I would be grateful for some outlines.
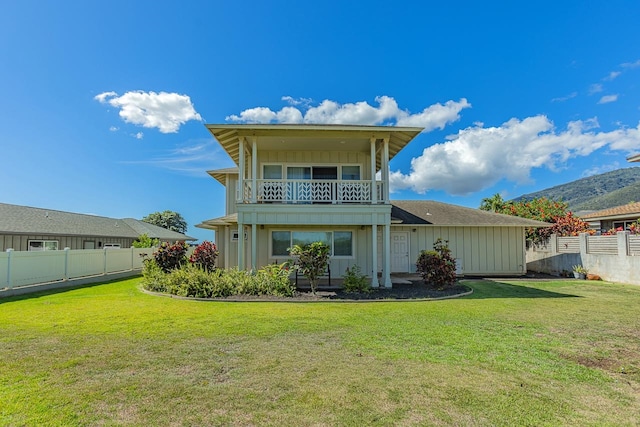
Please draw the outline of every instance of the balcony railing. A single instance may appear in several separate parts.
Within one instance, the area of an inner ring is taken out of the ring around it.
[[[243,203],[272,203],[301,204],[322,203],[326,204],[353,203],[367,204],[373,203],[371,188],[373,182],[361,180],[297,180],[287,179],[277,180],[273,179],[267,180],[260,179],[256,180],[255,199],[252,193],[253,180],[243,180],[239,201]],[[382,181],[376,181],[375,189],[377,197],[375,203],[384,203]]]

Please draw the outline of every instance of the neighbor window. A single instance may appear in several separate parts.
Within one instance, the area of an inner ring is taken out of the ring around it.
[[[353,257],[353,235],[351,231],[271,231],[271,257],[285,257],[290,255],[288,249],[295,245],[301,246],[320,241],[330,247],[330,255],[336,257]]]
[[[41,251],[54,250],[58,250],[58,241],[36,240],[30,240],[28,243],[28,251]]]

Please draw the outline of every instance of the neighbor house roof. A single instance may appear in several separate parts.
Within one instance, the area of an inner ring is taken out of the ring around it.
[[[174,232],[133,218],[119,219],[47,209],[0,203],[0,233],[21,234],[38,234],[80,236],[96,236],[130,238],[136,238],[141,234],[146,233],[149,237],[164,240],[188,240],[192,241],[197,239],[183,234]]]
[[[332,151],[343,150],[347,143],[352,146],[353,151],[368,151],[371,138],[382,139],[389,138],[389,159],[393,158],[396,154],[424,129],[420,127],[369,126],[356,125],[298,124],[206,124],[207,128],[213,136],[221,145],[237,165],[239,161],[239,142],[241,138],[246,137],[250,145],[252,137],[258,137],[261,146],[269,150],[311,150]],[[380,159],[377,159],[377,170],[381,169]]]
[[[633,155],[627,158],[627,161],[630,162],[640,162],[640,153]]]
[[[472,226],[508,226],[531,227],[547,227],[552,224],[520,217],[496,213],[439,202],[422,200],[405,200],[403,201],[391,201],[392,207],[391,217],[393,224],[422,225],[455,226],[465,225]]]
[[[609,219],[624,218],[634,217],[636,218],[640,217],[640,202],[635,202],[598,211],[580,217],[585,220]]]

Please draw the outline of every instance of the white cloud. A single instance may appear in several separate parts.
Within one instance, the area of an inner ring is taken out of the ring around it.
[[[331,124],[352,124],[371,125],[394,124],[398,126],[411,126],[424,127],[428,131],[438,128],[442,129],[446,125],[459,119],[461,109],[470,108],[471,104],[464,98],[459,101],[448,101],[444,104],[435,104],[426,108],[420,113],[412,114],[399,108],[394,98],[386,96],[380,96],[375,99],[377,106],[370,105],[365,101],[341,104],[330,100],[325,100],[316,106],[309,106],[311,100],[303,98],[296,100],[290,97],[281,98],[294,106],[287,106],[278,111],[274,111],[267,107],[257,107],[244,110],[238,115],[227,116],[225,120],[248,123],[306,123]],[[301,106],[302,110],[296,106]]]
[[[629,69],[636,68],[640,67],[640,60],[636,60],[635,62],[626,63],[622,63],[621,66],[621,67]]]
[[[612,81],[619,76],[619,75],[623,73],[619,71],[612,71],[603,79],[607,81]]]
[[[613,162],[612,164],[608,164],[599,166],[595,166],[591,168],[586,170],[582,173],[582,177],[586,177],[600,174],[608,172],[619,169],[621,165],[617,162]]]
[[[144,135],[143,132],[138,132],[132,136],[136,137],[135,138],[140,140],[143,139]]]
[[[605,146],[613,150],[631,151],[640,148],[640,127],[628,129],[623,128],[610,132],[594,132],[598,126],[597,119],[569,122],[565,131],[557,132],[552,122],[545,116],[539,115],[520,120],[514,118],[497,127],[486,128],[477,126],[460,130],[457,135],[450,136],[447,141],[425,148],[421,156],[412,159],[410,172],[406,174],[400,171],[391,172],[391,185],[393,190],[408,189],[421,193],[431,190],[444,190],[450,194],[463,195],[487,188],[503,179],[514,182],[523,183],[530,181],[530,173],[533,168],[545,167],[554,171],[570,158],[585,156]]]
[[[598,102],[598,104],[604,104],[613,102],[617,101],[618,97],[618,94],[614,94],[612,95],[608,95],[602,96]]]
[[[108,129],[112,132],[115,132],[119,130],[119,128],[115,126],[112,126]]]
[[[156,128],[163,133],[174,133],[178,131],[181,125],[191,120],[203,120],[194,108],[189,96],[175,93],[159,92],[130,91],[120,96],[115,92],[105,92],[93,97],[98,101],[120,109],[119,115],[125,122],[149,128]]]
[[[183,175],[205,178],[209,176],[204,171],[233,166],[233,164],[221,147],[213,139],[204,139],[192,140],[185,143],[179,147],[165,152],[154,157],[141,160],[124,161],[123,164],[142,165],[147,165],[171,171]]]
[[[598,83],[590,85],[590,86],[588,91],[589,95],[594,95],[592,94],[598,93],[603,91],[603,85]]]
[[[579,94],[575,91],[563,97],[560,97],[554,98],[550,101],[552,102],[563,102],[576,97]]]
[[[311,105],[313,101],[311,98],[294,98],[290,96],[284,96],[280,99],[290,104],[295,106],[300,105],[307,107]]]

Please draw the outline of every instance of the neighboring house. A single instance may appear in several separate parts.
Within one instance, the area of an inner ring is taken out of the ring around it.
[[[41,250],[60,250],[67,247],[71,249],[97,249],[106,248],[131,247],[133,241],[140,235],[145,233],[152,238],[157,238],[162,241],[192,241],[196,239],[189,236],[131,218],[118,219],[46,209],[0,203],[0,251],[5,251],[10,248],[16,251]]]
[[[526,272],[524,228],[546,226],[546,223],[434,202],[420,201],[391,201],[389,195],[389,161],[421,132],[423,128],[407,127],[332,125],[206,125],[210,132],[238,167],[207,172],[226,188],[226,216],[204,221],[196,227],[214,230],[219,253],[218,264],[222,267],[254,268],[289,259],[288,247],[322,240],[330,246],[332,275],[341,276],[347,267],[358,265],[371,279],[373,286],[391,286],[390,273],[415,272],[415,262],[421,249],[433,249],[433,242],[440,237],[447,240],[458,262],[459,271],[465,274],[522,274]]]
[[[593,212],[580,217],[585,221],[588,222],[591,228],[603,232],[613,229],[622,228],[623,230],[627,230],[631,224],[640,219],[640,202],[637,202]]]
[[[636,154],[627,158],[627,161],[630,162],[640,162],[640,154]]]

